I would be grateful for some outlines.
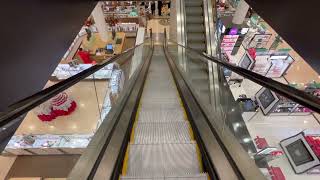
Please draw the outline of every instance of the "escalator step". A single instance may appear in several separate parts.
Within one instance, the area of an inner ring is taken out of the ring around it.
[[[203,52],[206,50],[206,45],[203,43],[188,43],[188,45],[189,47],[198,51]]]
[[[198,15],[199,16],[203,15],[203,11],[202,7],[198,6],[200,7],[186,7],[186,13],[187,17],[189,15]]]
[[[187,33],[187,38],[188,42],[205,42],[206,38],[205,40],[205,36],[204,33]]]
[[[200,32],[203,33],[205,32],[205,29],[203,23],[202,25],[198,24],[197,26],[193,26],[191,25],[190,27],[190,25],[186,27],[187,31],[187,32],[194,33]]]
[[[202,174],[189,175],[179,176],[175,176],[169,177],[171,176],[165,177],[135,177],[123,176],[119,179],[128,180],[208,180],[208,175],[205,173],[200,173]]]
[[[188,27],[188,24],[203,24],[204,18],[203,16],[188,16],[187,14],[186,18],[186,22]]]
[[[175,143],[190,143],[191,139],[189,131],[189,125],[187,121],[178,122],[156,123],[137,123],[137,125],[135,128],[134,135],[134,139],[133,143],[136,144],[154,144]]]
[[[184,116],[184,114],[180,107],[179,107],[172,108],[170,109],[166,107],[164,108],[160,108],[156,109],[150,108],[146,107],[148,108],[141,108],[141,109],[138,115],[138,122],[142,123],[145,122],[168,122],[183,122],[185,121]]]
[[[139,145],[129,144],[129,154],[127,163],[127,176],[134,177],[156,177],[179,176],[184,176],[190,174],[200,174],[199,160],[197,156],[196,147],[196,143],[191,143],[187,144],[167,144],[145,145]]]
[[[173,108],[181,106],[177,98],[174,99],[169,97],[170,98],[142,98],[141,103],[141,108]]]
[[[198,0],[186,0],[185,3],[186,8],[187,7],[202,6],[203,2],[204,1]]]

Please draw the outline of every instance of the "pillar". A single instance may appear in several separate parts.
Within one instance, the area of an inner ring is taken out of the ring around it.
[[[158,16],[159,14],[158,5],[158,1],[155,1],[155,16]]]
[[[245,18],[246,15],[249,9],[249,5],[244,1],[246,0],[240,0],[237,7],[236,11],[233,18],[232,23],[236,25],[240,25],[244,22]]]
[[[105,17],[102,8],[102,2],[98,2],[96,7],[94,9],[92,13],[92,16],[95,22],[95,26],[97,27],[101,40],[107,42],[108,40],[108,26],[105,21]]]

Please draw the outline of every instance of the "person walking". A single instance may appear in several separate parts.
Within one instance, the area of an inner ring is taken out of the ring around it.
[[[151,12],[154,17],[155,15],[155,2],[152,2],[151,5]]]

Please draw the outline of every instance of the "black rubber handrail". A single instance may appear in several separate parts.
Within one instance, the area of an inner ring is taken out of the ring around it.
[[[252,81],[273,91],[302,105],[318,113],[320,113],[320,99],[312,95],[306,93],[295,88],[281,83],[274,80],[240,67],[230,64],[225,61],[219,59],[215,57],[212,57],[191,48],[182,45],[172,41],[169,41],[192,52],[197,54],[205,59],[213,62],[231,70],[232,71]]]
[[[61,92],[65,90],[82,80],[96,72],[107,65],[116,61],[120,59],[137,48],[143,44],[141,44],[134,47],[128,49],[120,54],[116,55],[105,61],[99,64],[97,64],[71,77],[43,90],[20,101],[19,101],[18,105],[14,105],[10,108],[1,114],[0,119],[0,127],[2,127],[10,121],[24,114],[48,100],[56,95]]]

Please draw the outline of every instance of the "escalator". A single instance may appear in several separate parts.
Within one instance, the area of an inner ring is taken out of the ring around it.
[[[242,119],[235,104],[220,100],[227,96],[233,99],[228,90],[229,86],[224,82],[222,76],[216,77],[218,81],[211,81],[209,77],[209,63],[214,63],[225,67],[253,81],[296,100],[300,103],[316,109],[313,100],[305,96],[293,95],[298,93],[292,88],[231,65],[210,56],[206,56],[203,52],[207,52],[207,43],[203,1],[184,0],[185,12],[186,44],[181,45],[173,42],[169,45],[165,34],[163,46],[155,46],[152,39],[148,39],[143,44],[130,49],[106,62],[94,66],[64,81],[58,83],[24,100],[22,106],[0,116],[1,128],[9,129],[4,126],[40,104],[98,71],[112,62],[116,62],[124,72],[126,78],[123,89],[116,97],[111,109],[92,138],[89,144],[68,176],[69,180],[95,179],[149,180],[153,179],[162,180],[181,180],[188,179],[196,180],[219,179],[252,179],[259,180],[264,178],[258,167],[239,142],[237,135],[230,133],[230,129],[234,128],[244,132],[240,125],[229,127],[227,123],[235,119]],[[214,97],[210,91],[209,82],[217,89],[222,88],[224,92],[216,91]],[[220,99],[217,107],[213,108],[212,96],[215,100]]]
[[[187,46],[201,52],[205,52],[206,50],[206,44],[205,29],[203,11],[203,1],[185,0],[185,10],[186,22],[187,42]]]
[[[206,37],[206,33],[204,17],[204,1],[184,0],[184,6],[186,37],[186,44],[187,46],[200,52],[207,52]],[[209,83],[208,85],[209,80],[208,71],[208,64],[193,58],[190,56],[186,56],[189,60],[187,61],[188,63],[187,67],[190,75],[189,79],[190,78],[194,83],[197,88],[198,86],[197,90],[202,96],[202,100],[209,103],[210,99],[207,98],[210,92]],[[178,50],[170,47],[170,51],[176,51]]]
[[[250,179],[261,180],[265,178],[252,158],[239,142],[236,135],[231,132],[231,128],[226,123],[241,118],[241,114],[230,120],[229,114],[239,113],[236,105],[221,101],[219,111],[214,111],[209,101],[205,101],[204,93],[198,90],[198,85],[192,77],[196,71],[191,71],[185,66],[194,66],[194,64],[187,61],[202,62],[209,61],[223,66],[259,84],[296,101],[320,113],[319,100],[298,92],[298,90],[249,71],[229,64],[216,58],[209,57],[194,50],[175,43],[168,44],[165,36],[163,46],[155,46],[152,40],[148,40],[143,44],[130,49],[102,63],[98,64],[21,101],[20,107],[7,112],[0,116],[1,128],[8,131],[13,128],[9,124],[18,120],[17,118],[59,93],[72,86],[111,63],[116,62],[123,71],[126,77],[125,85],[117,97],[110,111],[101,123],[84,152],[79,159],[68,176],[67,180],[80,180],[85,179],[140,180],[159,179],[177,180],[188,179],[196,180],[217,179]],[[227,84],[214,84],[219,88],[228,88]],[[179,53],[182,49],[185,53],[186,59]],[[226,90],[221,96],[227,95]],[[238,130],[243,127],[237,126]],[[207,99],[211,98],[209,93]],[[223,111],[223,108],[230,111]]]
[[[156,46],[154,52],[140,102],[127,151],[123,167],[121,179],[185,179],[204,180],[208,179],[208,175],[203,173],[201,156],[190,125],[188,120],[178,92],[161,46]]]

